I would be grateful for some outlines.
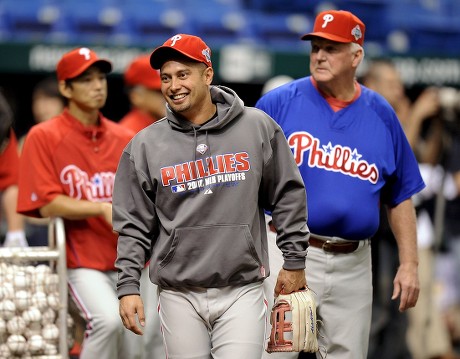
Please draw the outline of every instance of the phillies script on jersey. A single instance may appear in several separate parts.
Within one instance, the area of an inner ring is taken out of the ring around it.
[[[94,174],[91,179],[87,172],[86,172],[74,165],[68,165],[60,172],[60,179],[63,185],[68,186],[68,195],[76,199],[86,199],[95,202],[111,202],[112,198],[113,186],[115,174],[114,172],[102,172]]]
[[[309,151],[308,162],[308,166],[337,172],[364,180],[367,180],[374,184],[378,182],[379,174],[377,166],[361,159],[362,155],[358,153],[356,148],[352,150],[350,147],[338,145],[332,146],[331,141],[326,145],[320,146],[320,141],[307,132],[293,132],[288,139],[289,146],[293,149],[295,160],[298,166],[302,165],[304,158],[304,152]]]
[[[248,152],[239,152],[237,153],[225,154],[208,157],[161,168],[161,178],[163,186],[171,186],[172,193],[179,193],[187,191],[200,190],[198,189],[211,186],[228,185],[234,185],[236,182],[245,180],[245,172],[250,171],[250,164]]]

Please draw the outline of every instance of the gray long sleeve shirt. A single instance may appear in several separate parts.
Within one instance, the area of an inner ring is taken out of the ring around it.
[[[285,270],[304,269],[308,243],[306,196],[303,182],[281,128],[263,111],[245,106],[232,90],[221,86],[211,86],[211,97],[217,108],[217,116],[201,126],[196,126],[177,116],[168,108],[167,117],[151,125],[137,134],[123,152],[116,175],[113,196],[113,227],[119,234],[116,266],[119,270],[118,295],[139,294],[140,271],[150,259],[150,279],[161,287],[219,287],[242,284],[264,280],[269,273],[266,227],[263,210],[270,211],[278,231],[277,243],[283,254]]]

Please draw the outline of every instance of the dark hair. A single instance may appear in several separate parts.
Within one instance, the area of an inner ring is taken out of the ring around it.
[[[13,113],[11,108],[9,104],[4,96],[0,90],[0,145],[3,145],[4,141],[9,137],[9,133],[11,128],[13,124]]]

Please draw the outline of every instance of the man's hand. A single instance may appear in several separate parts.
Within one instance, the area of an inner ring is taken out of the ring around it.
[[[119,305],[119,311],[123,324],[126,328],[134,333],[139,335],[143,335],[143,331],[137,324],[136,316],[142,328],[145,326],[145,319],[144,308],[142,300],[139,295],[128,295],[121,297]]]
[[[279,272],[278,276],[274,291],[274,296],[276,297],[280,294],[289,294],[295,291],[306,288],[307,286],[305,271],[304,269],[298,270],[287,270],[283,268]]]
[[[393,282],[394,286],[393,294],[391,299],[394,300],[400,297],[399,311],[402,312],[416,305],[418,298],[420,289],[419,284],[417,268],[417,264],[413,263],[407,263],[401,265],[398,270]]]

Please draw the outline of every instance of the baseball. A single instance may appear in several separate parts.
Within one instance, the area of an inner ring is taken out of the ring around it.
[[[28,289],[31,283],[29,275],[25,272],[24,271],[20,271],[16,273],[15,274],[13,280],[13,284],[16,290],[21,290]]]
[[[7,331],[11,334],[23,334],[26,328],[26,324],[24,320],[21,316],[13,316],[7,323]]]
[[[27,325],[30,325],[28,324],[33,323],[40,322],[42,317],[42,313],[41,312],[38,308],[34,307],[30,307],[22,313],[22,316]]]
[[[0,337],[4,334],[5,334],[7,330],[6,327],[6,323],[4,319],[0,317]]]
[[[44,354],[48,356],[57,355],[58,353],[57,347],[54,345],[49,343],[45,343]]]
[[[27,344],[27,348],[30,353],[35,355],[36,354],[40,354],[44,351],[46,343],[41,335],[33,335],[28,339]]]
[[[15,315],[16,307],[13,301],[12,301],[8,299],[0,302],[0,316],[5,320],[9,320]]]
[[[25,290],[20,290],[15,293],[14,303],[15,301],[16,309],[20,311],[22,311],[21,312],[29,307],[31,303],[31,296],[29,292]]]
[[[0,288],[0,300],[13,299],[14,295],[14,289],[12,283],[4,281],[3,280],[2,285]]]
[[[34,272],[33,281],[35,285],[44,285],[46,278],[51,272],[51,270],[49,266],[42,264],[41,265],[37,265]]]
[[[45,293],[43,292],[36,292],[32,294],[32,304],[40,310],[42,311],[48,307],[47,297]]]
[[[47,324],[43,327],[42,331],[42,335],[46,342],[51,344],[56,343],[59,337],[59,328],[54,324]]]
[[[7,344],[5,343],[1,344],[0,345],[0,358],[10,358],[11,356],[11,352]]]
[[[9,336],[6,343],[8,347],[12,354],[18,355],[22,355],[25,351],[26,347],[26,339],[22,335],[18,335],[14,334]]]
[[[41,321],[43,325],[50,324],[54,323],[56,318],[56,312],[51,308],[47,308],[46,310],[42,312],[42,319]]]
[[[55,292],[51,293],[49,293],[47,298],[48,306],[51,308],[55,310],[58,310],[60,306],[60,304],[59,293]]]

